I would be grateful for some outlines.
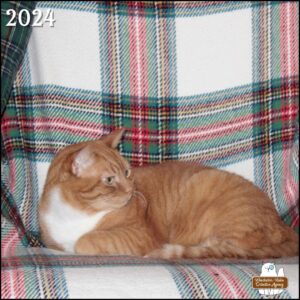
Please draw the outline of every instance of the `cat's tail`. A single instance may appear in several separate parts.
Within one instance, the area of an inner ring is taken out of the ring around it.
[[[223,241],[213,246],[198,245],[189,247],[185,247],[181,257],[188,258],[238,258],[253,259],[274,258],[296,256],[299,254],[299,242],[292,240],[287,240],[282,243],[251,249],[242,247],[238,242],[234,241]]]
[[[234,247],[228,243],[224,242],[221,242],[214,246],[210,240],[209,240],[204,243],[198,245],[190,246],[184,246],[177,244],[164,244],[162,248],[154,250],[144,257],[158,258],[165,259],[173,260],[171,259],[190,258],[194,259],[199,258],[214,258],[237,257],[244,257],[244,253],[241,249]]]
[[[241,258],[254,259],[271,258],[293,256],[297,256],[299,253],[299,238],[297,234],[291,230],[288,234],[285,240],[276,244],[268,245],[258,248],[250,248],[244,240],[233,239],[227,240],[220,240],[216,238],[210,238],[198,245],[190,246],[185,247],[185,246],[174,244],[166,244],[160,249],[155,250],[147,255],[148,257],[168,259],[191,258],[195,259],[206,258]]]

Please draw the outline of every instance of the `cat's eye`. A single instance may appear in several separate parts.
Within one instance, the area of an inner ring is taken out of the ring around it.
[[[125,170],[125,177],[128,178],[131,174],[131,170],[130,169],[126,169],[128,170]]]
[[[107,185],[112,185],[114,183],[115,179],[115,177],[114,176],[110,176],[105,178],[105,183],[109,184]]]

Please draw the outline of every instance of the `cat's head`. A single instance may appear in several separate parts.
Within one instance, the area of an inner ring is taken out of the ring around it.
[[[70,166],[72,177],[73,187],[81,201],[98,210],[119,208],[124,206],[128,203],[132,196],[134,191],[134,183],[130,165],[119,153],[116,148],[124,132],[124,129],[118,129],[108,135],[101,138],[100,140],[84,143],[84,147],[72,154]]]

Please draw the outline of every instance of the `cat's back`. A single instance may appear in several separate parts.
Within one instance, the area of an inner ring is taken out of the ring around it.
[[[156,179],[163,179],[159,176],[165,177],[170,174],[172,178],[179,177],[186,175],[192,175],[201,171],[205,169],[213,169],[210,167],[206,166],[196,163],[181,161],[165,161],[158,164],[152,164],[140,167],[137,167],[133,169],[135,177],[135,180],[139,180],[139,178],[143,178],[143,179],[152,175],[156,175]]]
[[[133,170],[137,188],[147,192],[151,188],[151,196],[158,192],[165,192],[167,197],[169,191],[175,201],[174,197],[176,193],[179,195],[181,191],[194,187],[200,190],[206,194],[213,196],[223,190],[227,192],[241,190],[260,194],[260,196],[264,193],[250,181],[237,174],[197,163],[178,161],[167,161],[160,164],[149,165],[135,168]]]
[[[134,178],[137,188],[137,189],[141,190],[147,194],[152,196],[158,193],[162,193],[167,195],[169,190],[176,192],[178,187],[182,186],[191,176],[204,170],[211,169],[210,167],[205,166],[198,164],[188,162],[178,161],[166,161],[159,164],[147,165],[142,167],[138,167],[133,169]]]

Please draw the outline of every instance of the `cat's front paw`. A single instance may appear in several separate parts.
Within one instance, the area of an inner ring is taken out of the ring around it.
[[[155,250],[150,252],[143,257],[147,258],[162,258],[162,249],[157,249]]]
[[[83,237],[76,242],[74,248],[76,254],[91,255],[95,255],[99,253],[98,252],[96,248],[88,241]]]
[[[166,244],[161,248],[157,249],[151,252],[144,256],[144,257],[149,258],[161,259],[165,259],[169,260],[178,259],[182,257],[184,252],[184,247],[180,245],[170,244]]]

